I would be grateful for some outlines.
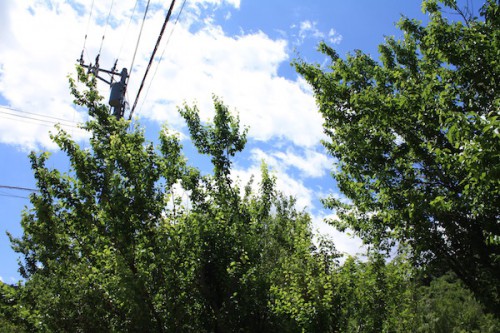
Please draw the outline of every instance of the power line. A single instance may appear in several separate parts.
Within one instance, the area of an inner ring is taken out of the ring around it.
[[[0,196],[6,197],[19,198],[26,199],[30,199],[29,197],[23,196],[13,195],[0,193]]]
[[[187,0],[184,0],[174,23],[174,25],[168,37],[164,47],[162,51],[162,53],[159,59],[156,67],[151,80],[146,91],[144,99],[140,109],[143,107],[148,95],[153,81],[157,73],[160,64],[163,59],[166,49],[174,32],[182,12],[185,6]]]
[[[20,121],[29,120],[37,122],[41,125],[47,126],[51,127],[57,124],[59,124],[62,126],[82,130],[80,127],[74,125],[55,122],[55,121],[41,119],[27,116],[10,113],[2,111],[0,111],[0,117],[2,117],[7,119]],[[6,116],[12,116],[10,117],[4,117]],[[17,117],[15,118],[10,118],[12,117]]]
[[[40,190],[31,188],[23,187],[14,186],[4,185],[0,185],[0,188],[12,190],[19,190],[33,192],[40,192],[38,191]]]
[[[126,31],[121,44],[117,59],[119,59],[121,55],[125,42],[127,38],[129,29],[130,29],[131,23],[133,19],[138,3],[139,0],[136,0],[135,4],[132,11]]]
[[[77,122],[62,118],[58,117],[57,117],[30,112],[18,109],[13,108],[8,106],[0,105],[0,109],[3,109],[12,111],[25,114],[33,115],[46,118],[50,118],[56,120],[67,122],[73,124],[77,124]],[[44,121],[46,120],[40,119]],[[0,112],[4,112],[2,111],[0,111]]]
[[[108,15],[107,17],[105,26],[101,42],[100,48],[98,54],[99,55],[100,55],[103,45],[105,37],[106,32],[109,24],[109,20],[111,15],[114,4],[114,0],[111,0],[111,4]]]
[[[90,25],[92,15],[94,4],[94,0],[93,0],[91,6],[91,7],[87,24],[87,26],[85,34],[84,41],[82,49],[81,58],[83,62],[83,55],[85,50],[88,33]]]
[[[173,8],[175,4],[175,0],[172,0],[171,4],[169,9],[165,20],[162,27],[156,43],[149,61],[148,65],[147,65],[145,73],[138,91],[132,108],[129,116],[129,120],[131,119],[136,106],[146,78],[150,68],[153,61],[164,32],[167,24],[169,20],[172,13]]]
[[[135,59],[140,41],[141,38],[144,25],[148,11],[150,2],[150,0],[148,0],[145,10],[138,37],[135,48],[131,64],[130,69],[130,73],[127,82],[129,81],[131,75],[132,75]]]

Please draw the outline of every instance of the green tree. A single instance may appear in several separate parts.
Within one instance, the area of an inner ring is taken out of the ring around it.
[[[490,332],[492,333],[500,331],[500,324],[499,320],[494,318],[492,314],[485,314],[480,303],[476,301],[473,295],[451,272],[431,281],[430,286],[422,286],[418,289],[415,308],[415,322],[416,332],[436,333],[457,332]]]
[[[332,273],[335,288],[333,309],[339,312],[336,314],[339,332],[384,332],[388,333],[409,332],[499,332],[500,322],[494,315],[485,313],[484,308],[476,299],[470,290],[452,273],[447,273],[428,282],[425,271],[412,268],[411,262],[404,253],[388,261],[381,253],[370,253],[366,259],[348,257],[343,265],[336,267]]]
[[[262,179],[256,192],[249,183],[242,191],[230,179],[231,157],[244,148],[247,134],[239,128],[239,122],[218,99],[214,97],[215,115],[213,123],[201,124],[197,107],[184,106],[180,111],[186,120],[197,150],[211,157],[214,167],[213,174],[202,175],[198,169],[187,165],[179,139],[165,128],[161,131],[158,146],[146,141],[142,129],[129,130],[129,122],[112,116],[95,89],[95,78],[78,69],[78,82],[70,80],[75,103],[88,109],[91,119],[82,127],[90,132],[90,148],[83,149],[61,129],[52,138],[69,159],[71,168],[67,174],[47,167],[48,153],[29,155],[39,191],[31,195],[32,208],[24,212],[22,219],[23,236],[12,240],[13,247],[23,258],[20,269],[25,281],[17,290],[2,285],[2,312],[7,324],[20,322],[30,331],[73,332],[124,332],[133,331],[156,332],[252,332],[281,331],[292,332],[311,331],[324,332],[323,327],[333,327],[334,318],[330,312],[331,285],[323,285],[323,280],[328,278],[324,259],[315,255],[308,214],[295,210],[293,200],[280,195],[275,188],[274,179],[263,165]],[[307,283],[295,284],[293,300],[307,305],[307,309],[294,311],[283,305],[289,299],[288,284],[307,276]],[[334,252],[332,247],[323,246],[320,250]]]
[[[16,333],[27,332],[32,327],[29,325],[30,321],[25,319],[31,315],[28,311],[22,309],[22,305],[19,300],[19,296],[18,286],[12,286],[0,281],[0,332],[9,332]]]
[[[371,253],[365,261],[355,257],[348,257],[343,265],[334,271],[335,291],[337,302],[336,306],[340,312],[339,319],[340,332],[414,332],[414,324],[415,308],[414,304],[415,290],[415,282],[413,278],[413,272],[405,256],[399,256],[388,263],[381,253]]]
[[[329,46],[320,43],[320,51],[332,59],[328,69],[301,61],[295,63],[297,71],[312,85],[320,111],[324,119],[324,129],[329,138],[324,145],[338,161],[338,170],[334,176],[341,190],[352,203],[346,204],[332,198],[325,200],[326,206],[335,210],[340,218],[335,224],[342,230],[350,228],[368,244],[381,248],[389,248],[395,244],[409,244],[413,250],[413,259],[417,265],[433,263],[451,270],[482,300],[489,310],[499,314],[500,256],[499,222],[500,212],[500,95],[500,7],[498,1],[488,0],[481,9],[479,18],[460,10],[453,0],[425,0],[422,8],[429,16],[429,23],[425,26],[414,20],[402,18],[398,25],[404,34],[400,41],[390,37],[379,47],[380,57],[379,63],[359,50],[343,59]],[[439,2],[463,15],[461,20],[451,21],[444,16]]]

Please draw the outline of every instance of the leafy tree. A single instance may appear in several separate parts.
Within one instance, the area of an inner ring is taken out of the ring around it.
[[[25,319],[31,315],[28,312],[22,309],[22,306],[19,301],[19,294],[17,286],[12,286],[0,281],[0,332],[6,332],[19,333],[28,331],[30,327],[29,322],[30,321]]]
[[[414,331],[414,324],[415,308],[414,304],[415,290],[415,282],[413,278],[412,270],[404,256],[400,256],[388,263],[382,254],[371,254],[365,261],[355,257],[348,257],[343,265],[334,271],[335,291],[337,303],[335,306],[340,310],[339,319],[340,332],[409,332]]]
[[[500,328],[500,322],[490,314],[485,314],[480,303],[478,303],[471,292],[452,274],[448,273],[432,281],[429,286],[421,286],[418,291],[416,299],[415,314],[415,326],[417,332],[441,333],[450,332],[499,332]]]
[[[296,69],[312,85],[320,111],[324,118],[324,129],[329,138],[324,145],[338,161],[338,170],[334,176],[341,190],[352,203],[346,204],[332,198],[325,200],[325,206],[335,209],[340,219],[333,223],[342,230],[350,228],[368,244],[386,249],[397,244],[409,244],[413,251],[413,259],[417,265],[434,264],[453,271],[493,313],[499,314],[500,258],[499,224],[500,210],[500,98],[498,93],[500,89],[500,6],[498,1],[487,0],[480,11],[480,17],[474,17],[460,10],[454,0],[425,0],[422,8],[429,16],[429,23],[425,26],[414,20],[402,18],[398,25],[405,34],[401,40],[390,37],[379,47],[380,57],[379,63],[359,50],[343,59],[329,46],[320,43],[319,50],[331,59],[328,69],[301,61],[296,62]],[[461,20],[450,21],[441,13],[440,2],[463,16]]]
[[[2,296],[2,308],[13,315],[5,316],[9,323],[18,317],[28,330],[59,332],[149,331],[156,332],[256,332],[275,331],[300,332],[304,330],[322,332],[334,326],[335,318],[330,311],[332,286],[323,282],[329,278],[324,257],[315,256],[308,214],[295,210],[293,200],[280,195],[275,189],[274,179],[264,165],[257,193],[249,183],[242,191],[230,179],[231,157],[243,149],[246,141],[245,131],[240,129],[238,121],[218,99],[214,97],[215,115],[213,123],[201,124],[196,107],[185,106],[180,110],[188,125],[195,145],[200,152],[212,158],[214,174],[203,175],[195,168],[187,165],[179,139],[165,128],[160,134],[158,147],[146,141],[142,129],[129,130],[129,122],[112,116],[95,89],[95,78],[87,75],[79,67],[78,78],[84,85],[83,91],[74,80],[69,80],[76,104],[88,108],[91,120],[82,126],[91,133],[90,148],[84,150],[61,129],[52,138],[69,158],[71,169],[67,174],[47,167],[48,153],[29,155],[39,191],[31,195],[32,208],[24,212],[22,219],[23,235],[18,239],[12,238],[13,248],[24,257],[19,269],[26,280],[19,290],[7,289],[9,297]],[[321,247],[318,251],[335,253],[331,245]]]
[[[498,332],[500,322],[494,315],[485,313],[484,308],[476,299],[470,290],[452,273],[447,273],[428,282],[425,277],[425,271],[412,269],[410,261],[404,253],[389,261],[381,253],[372,253],[363,260],[353,257],[347,258],[344,264],[334,269],[332,273],[335,288],[334,295],[334,309],[338,309],[338,332],[454,332]]]

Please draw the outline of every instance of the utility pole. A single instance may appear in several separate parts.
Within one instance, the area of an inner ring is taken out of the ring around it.
[[[124,116],[125,108],[127,104],[125,100],[125,94],[127,86],[128,71],[125,67],[119,73],[116,69],[117,63],[117,59],[114,65],[111,70],[101,69],[99,63],[99,55],[97,55],[94,66],[91,62],[89,65],[85,65],[83,58],[83,51],[79,63],[82,67],[87,68],[88,72],[93,74],[97,78],[106,83],[110,86],[111,91],[110,92],[109,104],[112,108],[113,115],[118,119],[123,118]],[[100,76],[100,72],[106,73],[110,75],[110,79],[108,80]],[[115,75],[120,77],[119,81],[114,81]]]

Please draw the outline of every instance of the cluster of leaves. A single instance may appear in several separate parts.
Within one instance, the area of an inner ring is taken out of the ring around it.
[[[448,22],[442,15],[437,1],[426,0],[423,7],[431,17],[426,27],[406,18],[399,23],[406,36],[400,42],[390,37],[380,48],[380,64],[359,51],[343,60],[329,47],[322,43],[319,49],[333,60],[329,70],[297,61],[296,68],[313,86],[330,140],[324,144],[339,161],[339,172],[334,176],[351,205],[330,198],[324,203],[338,212],[337,228],[351,229],[373,248],[366,259],[350,257],[340,264],[333,243],[325,238],[313,243],[310,215],[296,209],[294,200],[279,193],[266,166],[262,166],[260,183],[255,187],[252,181],[243,188],[231,180],[231,158],[245,147],[246,132],[224,104],[214,96],[215,117],[212,123],[202,124],[197,107],[185,106],[179,110],[188,126],[195,148],[212,159],[213,174],[204,175],[186,161],[179,138],[164,128],[160,134],[158,147],[147,141],[141,129],[129,130],[129,122],[113,117],[95,89],[95,78],[78,69],[78,82],[69,81],[76,104],[88,109],[91,120],[82,126],[91,134],[89,149],[83,149],[61,129],[52,139],[68,157],[71,168],[67,174],[47,167],[48,153],[29,155],[39,191],[31,195],[32,208],[24,212],[22,219],[23,237],[11,239],[14,250],[22,255],[20,271],[25,280],[15,287],[0,282],[0,331],[67,332],[276,332],[498,332],[498,316],[485,313],[484,304],[490,312],[498,312],[499,262],[498,202],[499,194],[499,100],[500,4],[488,0],[481,12],[482,19],[463,16],[463,22]],[[398,243],[401,252],[389,262],[383,252]],[[454,1],[443,0],[444,4],[458,10]]]
[[[279,330],[285,332],[402,332],[472,332],[497,333],[500,321],[492,315],[485,313],[482,306],[454,275],[449,273],[425,283],[423,277],[415,273],[406,257],[402,254],[389,263],[379,254],[375,254],[364,260],[349,256],[343,265],[331,265],[321,279],[314,279],[303,274],[311,265],[311,257],[303,262],[302,268],[297,265],[282,267],[283,273],[261,265],[240,279],[237,289],[248,297],[233,293],[229,305],[226,299],[223,303],[225,322],[208,328],[208,321],[216,319],[210,316],[199,318],[192,315],[208,315],[194,305],[203,300],[209,303],[215,302],[216,289],[196,298],[185,297],[189,290],[175,291],[184,284],[168,280],[170,297],[181,297],[182,301],[190,304],[177,303],[177,307],[193,311],[189,315],[179,311],[168,313],[176,317],[164,318],[170,323],[167,329],[181,332],[200,331],[214,332],[227,330],[236,331],[263,332]],[[13,332],[40,331],[63,331],[88,328],[81,326],[83,317],[71,327],[53,327],[52,318],[43,315],[44,308],[35,311],[34,306],[37,302],[34,298],[27,299],[27,292],[1,283],[0,331]],[[270,290],[256,288],[256,282],[267,280],[262,276],[271,271],[282,276],[275,280]],[[230,264],[229,274],[219,273],[221,277],[233,276],[246,265],[252,265],[247,258]],[[243,322],[241,312],[249,317],[248,312],[260,313],[261,322],[252,324]],[[269,305],[271,316],[266,318],[265,303],[257,304],[254,298],[263,297],[275,305]],[[231,309],[236,303],[240,318],[236,324]],[[183,267],[176,272],[181,276],[186,276]],[[113,331],[118,328],[101,326],[100,328]],[[141,330],[156,331],[151,328],[141,326]],[[134,330],[129,327],[121,326],[119,330]],[[321,316],[315,315],[315,309],[321,312]],[[280,288],[275,282],[283,282]],[[93,306],[100,305],[94,301]],[[38,321],[38,326],[33,325]]]
[[[312,85],[320,111],[324,118],[324,129],[329,138],[323,144],[338,161],[338,171],[334,176],[342,192],[351,200],[352,204],[346,204],[332,198],[325,201],[326,206],[336,210],[339,218],[335,225],[342,230],[350,228],[368,244],[380,249],[389,249],[396,244],[409,244],[413,251],[413,259],[417,265],[435,264],[450,269],[495,313],[500,309],[500,227],[500,132],[500,61],[500,6],[498,1],[488,0],[481,9],[479,18],[465,15],[452,0],[440,1],[462,14],[463,20],[450,21],[443,15],[437,0],[425,0],[422,5],[430,20],[426,26],[405,17],[398,23],[405,36],[400,41],[390,37],[380,47],[380,63],[358,50],[343,60],[329,45],[321,44],[319,50],[332,59],[328,69],[300,61],[296,62],[296,69]]]
[[[68,156],[71,168],[68,174],[46,167],[47,153],[29,155],[40,192],[31,195],[32,208],[24,213],[22,220],[23,237],[12,241],[14,249],[24,256],[21,271],[25,281],[17,293],[8,288],[2,296],[15,300],[6,316],[34,331],[75,331],[98,332],[106,331],[207,332],[264,331],[322,331],[318,325],[329,326],[332,288],[323,283],[327,275],[323,262],[314,258],[309,215],[294,209],[294,199],[284,197],[275,190],[274,179],[263,165],[262,180],[256,192],[250,183],[242,190],[230,180],[231,157],[243,148],[246,141],[245,131],[240,130],[238,121],[218,99],[214,97],[215,115],[213,124],[202,124],[196,107],[184,106],[180,113],[185,117],[195,145],[201,153],[210,155],[214,166],[213,175],[203,175],[195,168],[187,165],[179,139],[165,128],[160,135],[158,148],[146,141],[141,129],[129,130],[129,122],[112,117],[95,89],[95,79],[79,69],[78,79],[86,85],[81,92],[74,80],[70,81],[75,103],[88,108],[91,119],[83,127],[91,133],[90,149],[83,149],[60,129],[53,139]]]

